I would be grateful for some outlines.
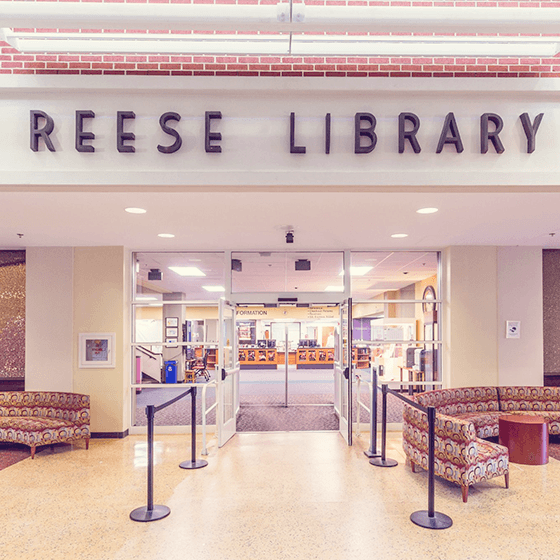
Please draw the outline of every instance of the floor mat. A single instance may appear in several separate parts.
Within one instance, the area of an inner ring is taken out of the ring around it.
[[[252,431],[305,431],[338,430],[339,423],[333,406],[314,405],[302,406],[294,405],[286,407],[282,406],[241,406],[237,420],[237,432]]]

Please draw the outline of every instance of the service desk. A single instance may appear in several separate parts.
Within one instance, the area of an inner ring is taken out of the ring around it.
[[[297,369],[329,369],[333,367],[334,363],[334,348],[298,348],[296,352],[296,363]]]
[[[277,369],[278,360],[277,351],[275,348],[244,347],[239,349],[239,357],[240,367],[243,369]]]

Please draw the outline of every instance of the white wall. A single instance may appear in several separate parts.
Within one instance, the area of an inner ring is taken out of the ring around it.
[[[498,385],[498,357],[497,338],[498,334],[497,261],[497,247],[455,246],[444,249],[442,257],[442,278],[444,309],[442,320],[444,346],[443,371],[445,386],[453,387]]]
[[[499,385],[543,385],[543,290],[542,267],[542,247],[498,247],[498,347]],[[507,320],[521,321],[521,339],[507,339],[505,333]]]
[[[25,389],[29,391],[73,391],[73,346],[72,342],[73,322],[73,249],[69,247],[31,247],[26,250],[26,358]]]
[[[78,333],[116,333],[115,368],[103,369],[81,369],[74,365],[74,390],[79,393],[89,394],[91,398],[91,432],[106,433],[121,433],[127,430],[130,424],[130,374],[131,369],[130,346],[129,275],[128,254],[123,247],[79,247],[74,249],[74,308],[73,335],[75,352],[77,352]]]

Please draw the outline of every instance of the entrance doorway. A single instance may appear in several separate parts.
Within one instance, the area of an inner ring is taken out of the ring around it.
[[[334,334],[337,324],[334,310],[324,313],[332,317],[311,320],[304,317],[309,315],[309,307],[303,310],[294,306],[292,310],[285,308],[281,311],[289,317],[285,319],[269,319],[237,322],[240,335],[240,405],[237,427],[238,431],[329,431],[338,430],[339,422],[334,406],[334,359],[335,355]],[[318,306],[312,313],[321,314]]]

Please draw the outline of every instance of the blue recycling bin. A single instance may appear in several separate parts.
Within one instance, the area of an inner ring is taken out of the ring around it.
[[[177,383],[177,361],[165,361],[165,383]]]

